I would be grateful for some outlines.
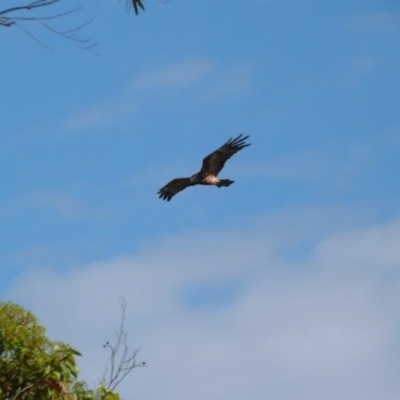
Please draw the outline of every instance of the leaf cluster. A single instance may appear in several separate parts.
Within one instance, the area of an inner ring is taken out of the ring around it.
[[[86,383],[77,379],[79,371],[74,358],[81,354],[69,345],[61,342],[53,342],[48,339],[44,327],[40,325],[33,313],[14,303],[0,301],[0,399],[11,400],[120,400],[119,395],[100,385],[95,391],[88,389]]]

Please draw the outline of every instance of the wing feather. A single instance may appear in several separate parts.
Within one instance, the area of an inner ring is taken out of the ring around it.
[[[139,7],[144,11],[145,11],[144,5],[143,4],[141,0],[132,0],[132,2],[136,16],[137,14],[138,16],[139,10],[138,6]]]
[[[225,164],[225,162],[237,152],[246,147],[250,145],[250,143],[245,143],[245,140],[250,136],[244,136],[241,134],[234,139],[230,138],[227,142],[218,149],[203,159],[202,167],[200,173],[208,175],[216,176],[221,171]]]
[[[190,181],[190,178],[176,178],[171,181],[159,190],[157,194],[158,194],[161,199],[165,200],[170,201],[172,197],[181,191],[190,186],[192,186],[195,184]]]

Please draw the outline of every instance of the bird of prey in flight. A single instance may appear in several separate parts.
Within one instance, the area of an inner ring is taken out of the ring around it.
[[[224,166],[226,161],[237,152],[251,144],[249,143],[244,143],[249,136],[243,136],[242,134],[234,139],[229,139],[226,143],[203,159],[201,170],[190,177],[174,179],[167,184],[158,191],[159,198],[170,201],[172,197],[189,186],[199,185],[213,185],[219,187],[228,187],[235,181],[227,179],[219,179],[217,176]]]

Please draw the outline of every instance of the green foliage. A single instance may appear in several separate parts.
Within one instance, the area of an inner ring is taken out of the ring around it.
[[[46,336],[45,328],[39,324],[33,313],[14,303],[5,303],[0,301],[0,400],[120,400],[119,395],[101,386],[95,391],[87,389],[87,384],[78,380],[78,370],[75,359],[80,353],[67,344],[59,342],[51,342]]]

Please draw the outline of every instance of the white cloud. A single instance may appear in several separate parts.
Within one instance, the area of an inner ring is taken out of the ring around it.
[[[105,127],[109,128],[116,124],[122,120],[130,117],[138,111],[139,97],[135,94],[136,90],[148,90],[153,89],[162,90],[166,88],[186,88],[201,81],[206,77],[213,73],[216,67],[214,63],[210,61],[198,60],[186,60],[168,66],[164,68],[140,75],[131,80],[124,89],[120,90],[118,94],[106,100],[101,101],[76,112],[68,116],[61,124],[60,129],[75,132],[95,128]]]
[[[211,60],[197,59],[189,59],[171,64],[136,76],[114,95],[108,99],[104,99],[75,112],[65,118],[56,128],[52,127],[50,131],[58,130],[70,132],[76,132],[96,128],[112,127],[121,121],[136,115],[146,102],[146,94],[156,91],[174,90],[175,89],[192,91],[190,98],[196,101],[206,101],[230,97],[238,97],[251,89],[253,79],[251,69],[242,65],[223,66]]]
[[[349,272],[351,271],[360,272],[355,267],[362,265],[363,271],[366,272],[379,267],[380,273],[389,270],[395,270],[400,273],[400,242],[400,223],[394,223],[390,225],[377,226],[357,233],[343,233],[334,236],[327,241],[322,241],[319,245],[316,251],[317,262],[329,266],[333,268],[332,261],[336,263],[334,268],[341,268],[345,265]]]
[[[36,208],[43,208],[52,210],[64,218],[71,219],[79,219],[86,213],[81,203],[74,197],[65,193],[50,191],[37,191],[27,194],[16,201],[23,207]]]
[[[280,182],[284,181],[288,181],[296,183],[311,182],[322,182],[336,188],[340,188],[345,187],[350,184],[360,171],[362,171],[370,161],[370,154],[372,150],[364,146],[358,144],[349,146],[348,148],[339,152],[332,149],[324,149],[317,151],[300,152],[287,156],[270,160],[266,162],[246,163],[236,164],[231,167],[232,175],[238,177],[242,176],[275,180]]]
[[[101,344],[112,337],[111,327],[118,324],[118,299],[123,295],[128,303],[127,325],[132,342],[143,347],[139,358],[147,361],[151,368],[138,370],[120,387],[127,400],[158,398],[179,400],[212,398],[233,400],[247,398],[353,400],[395,399],[400,389],[395,371],[400,367],[399,357],[400,283],[399,221],[367,228],[349,229],[350,219],[336,212],[326,216],[326,212],[309,211],[264,220],[243,230],[224,232],[190,232],[147,245],[139,253],[61,272],[47,269],[29,269],[10,288],[8,296],[33,309],[49,329],[51,337],[69,341],[83,352],[84,375],[92,382],[101,375],[104,356]],[[233,281],[240,282],[236,294],[227,305],[211,308],[193,308],[183,300],[182,291],[187,287]],[[285,253],[304,241],[311,243],[310,252],[305,256],[288,260]],[[334,225],[338,219],[345,222]]]
[[[219,64],[213,61],[196,59],[191,59],[172,64],[137,77],[130,83],[129,88],[133,91],[154,89],[155,90],[178,89],[187,89],[191,88],[194,92],[191,98],[203,101],[218,100],[222,98],[235,98],[247,92],[251,89],[253,82],[253,72],[250,67],[242,64],[225,65]],[[201,87],[195,86],[201,82]]]
[[[148,73],[143,74],[133,79],[129,86],[130,90],[143,89],[150,89],[154,88],[160,90],[166,87],[173,88],[184,88],[202,81],[206,77],[215,72],[216,68],[217,68],[214,62],[205,60],[185,60]]]
[[[122,120],[131,116],[137,111],[136,103],[127,95],[124,93],[121,94],[110,99],[93,105],[83,110],[78,111],[68,116],[61,124],[60,129],[75,132],[95,128],[106,127],[110,127]]]
[[[210,99],[217,100],[221,98],[231,97],[235,98],[244,93],[249,92],[253,84],[253,72],[251,68],[243,65],[234,65],[229,68],[221,68],[218,74],[214,78],[211,84],[209,84],[202,95],[205,101]]]
[[[94,207],[88,208],[83,200],[68,192],[53,190],[37,190],[16,196],[1,205],[0,219],[9,219],[27,210],[33,210],[39,214],[44,212],[49,216],[56,216],[61,219],[68,222],[76,222],[84,220],[99,221],[109,221],[114,218],[114,213],[109,209],[102,207]]]

